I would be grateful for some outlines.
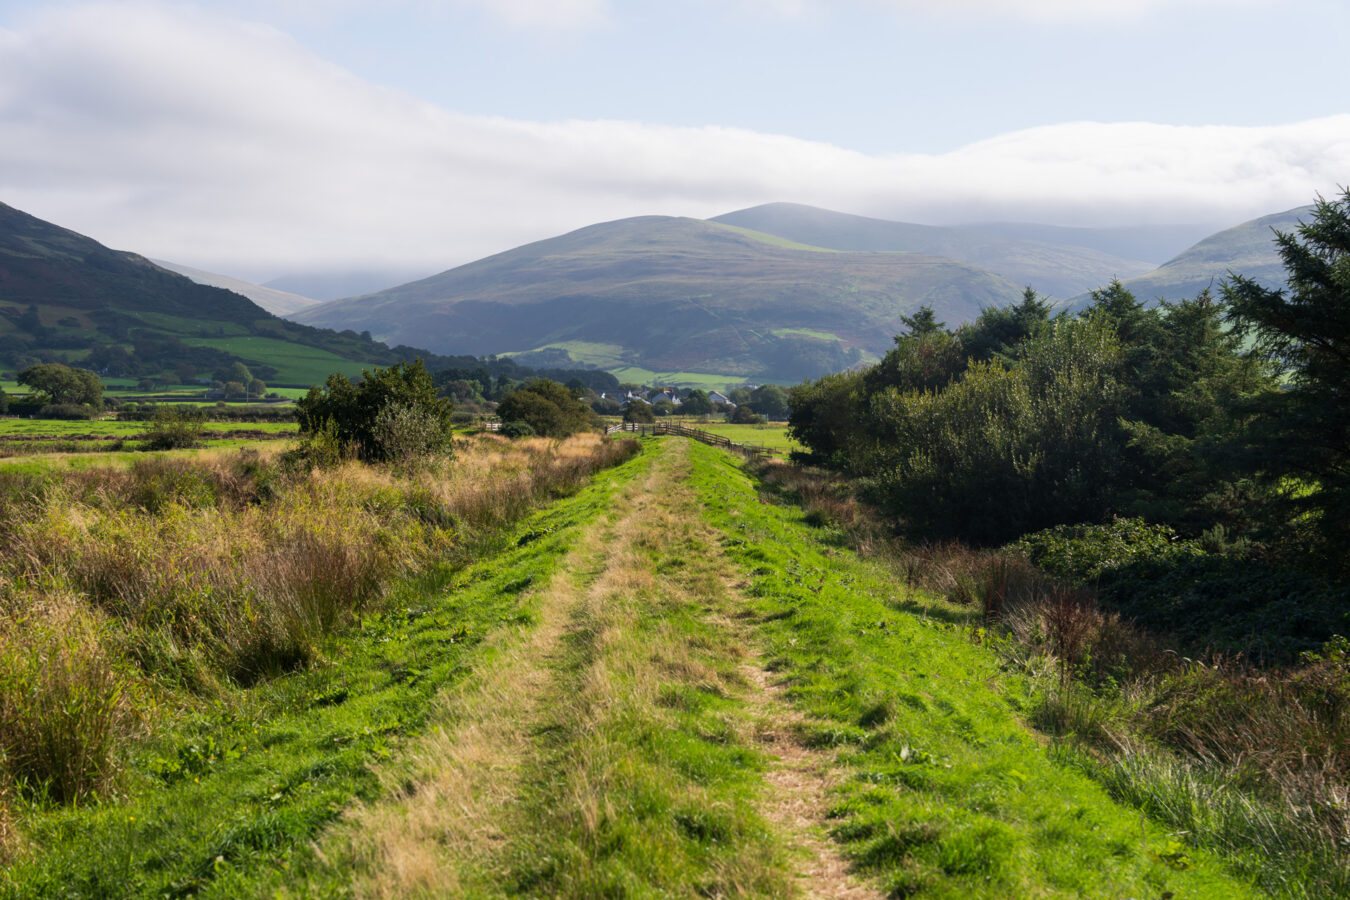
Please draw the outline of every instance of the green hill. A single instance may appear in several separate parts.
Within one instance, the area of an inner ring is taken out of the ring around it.
[[[926,303],[952,324],[972,318],[981,307],[1012,302],[1021,294],[1018,284],[954,260],[914,253],[841,253],[703,220],[651,216],[599,224],[470,263],[429,278],[365,296],[322,304],[294,314],[298,321],[340,329],[366,330],[390,344],[415,344],[439,353],[519,353],[554,348],[601,368],[684,374],[676,380],[696,380],[701,372],[747,379],[793,381],[844,367],[885,350],[902,327],[901,318]]]
[[[809,245],[844,251],[903,251],[945,257],[997,274],[1021,286],[1029,285],[1042,294],[1065,299],[1107,283],[1113,278],[1125,278],[1146,273],[1153,267],[1150,263],[1120,257],[1086,246],[1021,239],[992,229],[935,227],[857,216],[797,204],[773,203],[725,214],[710,221],[744,227]]]
[[[1124,285],[1143,301],[1176,300],[1194,297],[1206,288],[1218,288],[1220,282],[1230,273],[1246,276],[1269,288],[1283,288],[1285,271],[1274,242],[1273,229],[1290,232],[1301,220],[1310,218],[1313,207],[1304,206],[1243,223],[1209,236],[1153,271],[1142,276],[1123,280]],[[1074,298],[1074,307],[1087,301],[1085,296]]]
[[[334,334],[280,319],[237,292],[200,284],[162,268],[135,254],[112,250],[88,238],[0,203],[0,365],[14,371],[40,361],[57,361],[89,368],[111,376],[144,376],[195,371],[204,375],[236,359],[242,361],[259,377],[271,384],[309,385],[338,369],[358,374],[363,365],[395,361],[390,350],[359,336]]]

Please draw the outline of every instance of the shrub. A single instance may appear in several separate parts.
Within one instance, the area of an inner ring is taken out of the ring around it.
[[[196,447],[199,443],[204,423],[204,414],[197,408],[185,406],[160,406],[155,409],[145,439],[145,450],[166,450]]]
[[[727,416],[727,422],[735,424],[750,424],[754,425],[763,424],[766,422],[765,418],[757,413],[749,406],[742,404],[735,407]]]
[[[1025,535],[1009,546],[1033,564],[1055,576],[1079,583],[1095,582],[1106,570],[1142,560],[1158,560],[1179,555],[1197,555],[1200,551],[1195,543],[1179,540],[1175,530],[1165,525],[1151,525],[1138,518],[1128,519],[1117,518],[1108,523],[1099,525],[1061,525]]]
[[[37,415],[41,418],[64,420],[91,420],[101,414],[102,410],[93,406],[69,403],[45,404],[39,410]]]
[[[556,438],[566,437],[591,426],[594,414],[563,385],[547,379],[535,378],[501,400],[496,413],[505,422],[524,422],[538,435]]]
[[[655,419],[654,413],[650,405],[639,399],[632,399],[624,410],[623,419],[624,423],[643,424],[649,424],[654,423]]]
[[[313,448],[326,458],[332,454],[331,442],[336,442],[342,451],[368,461],[391,461],[412,447],[416,453],[428,453],[450,447],[452,406],[448,400],[440,398],[422,362],[418,360],[412,363],[403,362],[389,368],[366,371],[361,381],[354,384],[343,374],[335,373],[329,376],[323,389],[313,387],[296,405],[296,418],[302,434],[308,438],[319,436],[319,445]]]

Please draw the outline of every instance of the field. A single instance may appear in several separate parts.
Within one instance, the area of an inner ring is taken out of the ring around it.
[[[800,445],[790,438],[785,425],[771,423],[763,425],[738,425],[714,422],[705,424],[700,423],[690,426],[726,437],[735,442],[755,446],[760,446],[784,452],[801,449]]]
[[[107,466],[130,467],[147,456],[141,447],[150,423],[131,420],[44,420],[17,418],[0,418],[0,473],[38,472]],[[229,420],[203,422],[199,445],[210,450],[245,450],[269,452],[299,435],[294,422],[254,422]],[[197,450],[167,451],[173,458],[191,459]],[[164,456],[166,451],[158,451],[155,455]]]
[[[189,338],[184,341],[189,345],[214,347],[238,356],[248,363],[259,363],[275,367],[279,373],[274,379],[279,385],[302,386],[322,384],[331,372],[341,372],[353,378],[360,376],[363,369],[371,366],[345,359],[320,348],[304,346],[276,339],[254,336],[238,336],[221,338]]]

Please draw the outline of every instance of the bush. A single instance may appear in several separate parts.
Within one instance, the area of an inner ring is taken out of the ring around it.
[[[365,372],[362,380],[354,384],[343,374],[335,373],[329,376],[323,389],[313,387],[296,405],[296,419],[309,445],[325,458],[332,456],[334,442],[341,452],[369,461],[407,461],[407,454],[422,455],[449,450],[452,433],[452,404],[439,396],[422,362],[418,360],[412,363],[402,362],[392,367]]]
[[[198,446],[204,422],[204,415],[198,408],[183,406],[163,406],[155,409],[146,434],[145,449],[152,450],[165,450],[187,448]]]
[[[634,424],[649,424],[654,423],[655,417],[651,406],[641,399],[632,399],[624,411],[623,422]]]
[[[1194,542],[1179,540],[1175,531],[1167,525],[1151,525],[1138,518],[1118,519],[1102,525],[1062,525],[1025,535],[1009,547],[1049,574],[1081,584],[1096,581],[1107,570],[1144,560],[1157,561],[1181,555],[1195,556],[1201,552]]]
[[[593,412],[563,385],[547,379],[537,378],[503,398],[498,407],[497,413],[504,422],[521,422],[527,424],[535,434],[556,438],[567,437],[590,426],[593,420]]]
[[[754,425],[765,424],[765,418],[757,413],[747,405],[742,404],[735,407],[727,417],[728,422],[734,424],[749,424]]]
[[[499,433],[510,438],[519,438],[532,437],[536,435],[535,431],[529,423],[519,420],[515,420],[503,424]]]
[[[102,412],[101,408],[97,408],[87,405],[67,403],[47,404],[42,406],[37,414],[39,418],[65,420],[91,420],[99,416]]]

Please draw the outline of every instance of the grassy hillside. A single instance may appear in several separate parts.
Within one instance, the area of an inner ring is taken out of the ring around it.
[[[111,250],[88,238],[0,203],[0,367],[13,371],[40,361],[58,361],[90,368],[110,376],[161,375],[189,365],[203,375],[238,358],[268,383],[308,385],[334,369],[359,370],[362,365],[392,363],[396,357],[387,349],[357,335],[327,332],[280,319],[242,295],[221,288],[199,284],[135,254]]]
[[[1106,284],[1114,277],[1124,278],[1150,271],[1150,263],[1120,257],[1092,247],[1044,240],[1029,240],[1006,227],[992,226],[988,231],[977,228],[947,228],[904,223],[846,214],[797,204],[773,203],[726,214],[711,221],[744,227],[808,245],[844,251],[903,251],[946,257],[993,273],[1052,297],[1066,298]]]
[[[442,353],[500,353],[576,347],[585,359],[602,351],[605,369],[732,376],[736,379],[796,380],[845,367],[886,349],[902,326],[901,317],[928,303],[948,322],[968,321],[981,307],[1014,301],[1020,292],[1015,283],[953,260],[914,253],[839,253],[772,238],[716,223],[684,218],[644,217],[596,225],[490,257],[420,281],[366,296],[328,303],[295,314],[298,321],[340,329],[366,330],[390,344],[414,344]]]
[[[1244,275],[1271,289],[1284,286],[1285,269],[1276,251],[1273,230],[1289,231],[1312,214],[1312,206],[1306,206],[1252,220],[1209,236],[1153,271],[1141,276],[1123,280],[1124,285],[1140,299],[1149,302],[1161,299],[1178,300],[1194,297],[1207,287],[1217,290],[1221,281],[1230,273]],[[1085,302],[1086,297],[1077,297],[1072,304],[1078,306]]]

